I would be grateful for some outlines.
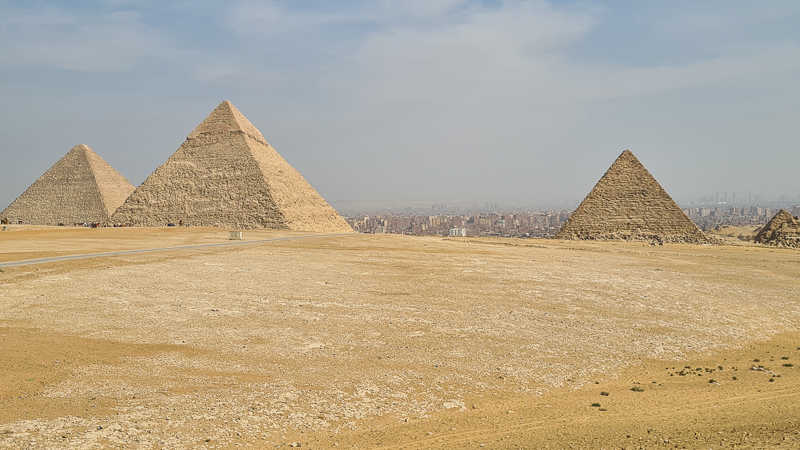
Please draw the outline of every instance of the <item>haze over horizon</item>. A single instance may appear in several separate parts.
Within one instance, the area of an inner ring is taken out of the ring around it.
[[[630,149],[679,204],[723,192],[800,196],[798,129],[800,121],[800,2],[686,1],[659,3],[628,1],[480,1],[460,0],[302,1],[158,2],[151,0],[86,0],[74,2],[0,0],[0,140],[0,210],[6,207],[74,145],[87,144],[136,186],[179,147],[188,134],[224,99],[230,100],[281,154],[331,203],[455,199],[533,205],[571,204],[582,199],[623,150]]]

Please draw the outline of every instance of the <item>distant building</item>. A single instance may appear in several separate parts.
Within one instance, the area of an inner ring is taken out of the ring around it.
[[[467,235],[467,228],[455,227],[449,229],[449,236],[453,237],[454,236],[459,236],[466,237]]]

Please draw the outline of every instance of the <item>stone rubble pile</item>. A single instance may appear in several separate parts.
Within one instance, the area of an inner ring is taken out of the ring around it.
[[[795,217],[785,210],[781,209],[759,232],[754,239],[754,242],[764,244],[780,247],[800,248],[800,217]]]

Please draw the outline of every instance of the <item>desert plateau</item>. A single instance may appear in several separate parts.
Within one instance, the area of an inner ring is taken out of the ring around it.
[[[727,448],[800,447],[800,251],[754,245],[712,245],[487,238],[412,237],[399,235],[325,234],[262,230],[245,232],[243,241],[228,241],[227,230],[211,228],[86,228],[10,225],[0,235],[0,445],[7,448]],[[10,263],[44,257],[116,252],[120,254],[24,265]],[[162,249],[138,254],[121,251]]]

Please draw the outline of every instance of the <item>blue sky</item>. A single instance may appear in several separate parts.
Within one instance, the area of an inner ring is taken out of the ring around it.
[[[284,1],[192,1],[118,0],[58,2],[0,0],[0,173],[0,208],[4,208],[75,144],[87,144],[136,185],[178,148],[189,132],[223,99],[228,99],[260,129],[268,141],[329,201],[458,199],[541,206],[581,200],[621,151],[630,148],[679,203],[723,191],[800,195],[800,1],[474,1],[464,0]]]

